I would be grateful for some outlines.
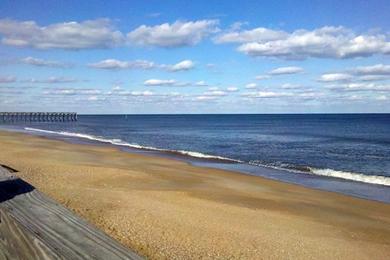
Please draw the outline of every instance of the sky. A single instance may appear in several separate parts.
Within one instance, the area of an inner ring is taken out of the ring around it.
[[[1,0],[0,5],[0,111],[69,111],[88,114],[126,114],[247,113],[377,113],[390,112],[390,1],[347,1],[231,1],[200,1],[109,1]]]

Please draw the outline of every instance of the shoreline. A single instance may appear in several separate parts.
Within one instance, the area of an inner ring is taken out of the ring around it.
[[[201,257],[228,258],[335,258],[358,259],[390,257],[390,204],[356,198],[336,193],[317,190],[245,174],[217,169],[199,167],[173,159],[127,153],[111,147],[76,144],[18,133],[0,131],[0,162],[18,170],[17,175],[103,230],[130,248],[145,256],[152,258],[197,258]]]
[[[267,165],[261,165],[230,158],[227,158],[216,155],[203,154],[198,152],[178,150],[172,150],[131,144],[121,141],[117,144],[117,139],[109,139],[102,137],[98,137],[87,134],[68,132],[61,132],[25,127],[24,130],[18,129],[0,129],[0,130],[20,133],[49,139],[50,140],[58,140],[73,144],[79,144],[94,145],[102,147],[113,147],[125,152],[140,154],[147,156],[156,156],[185,162],[194,166],[214,169],[225,170],[239,174],[243,174],[255,176],[286,183],[298,185],[313,189],[337,193],[368,200],[383,202],[390,204],[390,188],[389,177],[376,175],[365,175],[361,173],[335,170],[329,169],[322,169],[306,166],[305,171],[288,168],[283,168]]]

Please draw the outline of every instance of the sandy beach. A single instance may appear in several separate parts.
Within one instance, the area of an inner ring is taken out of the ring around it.
[[[84,218],[141,255],[153,259],[197,259],[201,258],[226,259],[390,259],[390,205],[307,188],[227,171],[196,167],[183,162],[170,159],[126,153],[110,147],[71,144],[61,141],[15,133],[0,131],[0,163],[16,169],[17,175]]]

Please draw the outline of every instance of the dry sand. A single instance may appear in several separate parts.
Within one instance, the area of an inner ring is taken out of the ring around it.
[[[390,259],[390,205],[302,187],[226,171],[191,166],[186,163],[169,159],[125,153],[114,148],[71,144],[60,141],[0,131],[0,163],[16,168],[19,176],[100,228],[140,254],[152,259],[197,259],[202,258],[225,259]]]

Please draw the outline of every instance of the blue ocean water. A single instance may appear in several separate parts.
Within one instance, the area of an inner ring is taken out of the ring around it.
[[[253,172],[258,167],[260,172],[263,168],[283,170],[288,180],[293,172],[294,179],[308,178],[313,182],[312,176],[321,176],[333,183],[334,179],[343,183],[356,182],[367,184],[390,193],[390,114],[318,114],[254,115],[80,115],[78,122],[66,123],[20,123],[16,125],[5,125],[1,127],[17,129],[33,133],[108,143],[122,147],[145,149],[159,152],[183,155],[206,160],[213,159],[220,159],[231,164],[250,165]],[[283,175],[277,179],[283,179]]]

